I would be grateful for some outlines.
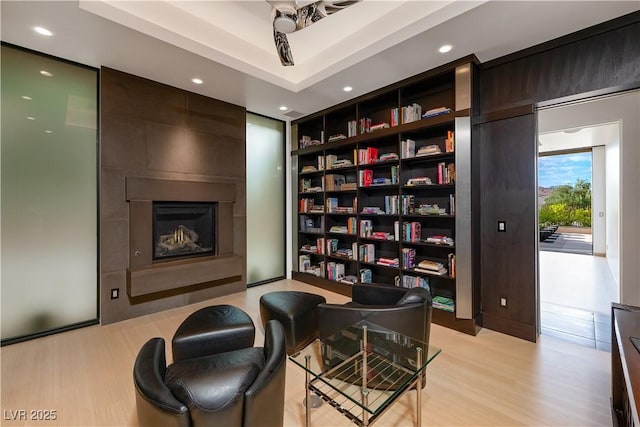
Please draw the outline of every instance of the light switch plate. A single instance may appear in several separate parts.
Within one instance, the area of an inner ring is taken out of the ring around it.
[[[498,232],[506,232],[506,221],[498,221]]]

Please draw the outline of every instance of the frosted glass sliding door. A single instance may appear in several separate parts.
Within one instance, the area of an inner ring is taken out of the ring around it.
[[[246,150],[247,222],[247,281],[249,285],[284,277],[286,248],[285,241],[285,133],[284,122],[248,113],[247,118]]]
[[[1,337],[4,344],[56,330],[96,322],[98,306],[97,231],[97,71],[4,45],[1,49],[1,233]]]

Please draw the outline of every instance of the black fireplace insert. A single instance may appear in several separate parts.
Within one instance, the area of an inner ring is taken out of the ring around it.
[[[153,202],[153,260],[163,260],[211,255],[215,255],[216,207],[216,202]]]

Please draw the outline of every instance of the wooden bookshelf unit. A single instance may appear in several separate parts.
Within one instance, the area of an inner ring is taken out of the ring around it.
[[[292,140],[299,145],[291,152],[293,164],[297,169],[297,205],[294,237],[295,253],[293,278],[346,295],[351,293],[350,284],[359,281],[407,287],[421,286],[429,288],[434,298],[433,322],[475,335],[479,328],[479,291],[474,279],[473,238],[471,208],[471,122],[474,57],[469,57],[292,122]]]

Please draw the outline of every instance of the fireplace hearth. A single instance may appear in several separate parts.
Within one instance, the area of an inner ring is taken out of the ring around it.
[[[216,202],[153,202],[153,220],[152,224],[153,230],[153,261],[160,261],[178,258],[186,258],[211,255],[215,255],[215,222]]]

